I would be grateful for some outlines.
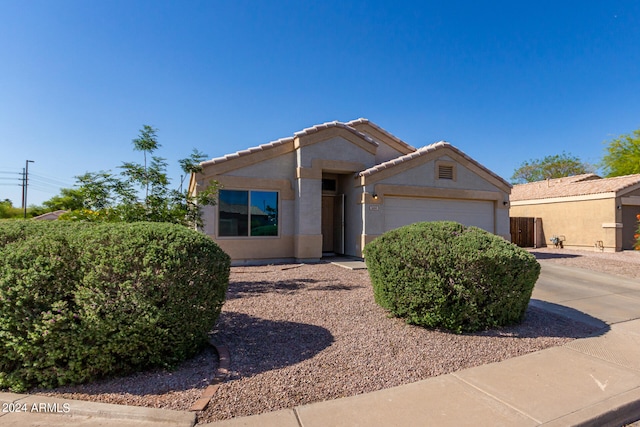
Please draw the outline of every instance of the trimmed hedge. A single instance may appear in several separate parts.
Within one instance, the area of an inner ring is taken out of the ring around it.
[[[534,256],[500,237],[475,227],[467,227],[455,222],[441,221],[417,223],[389,231],[367,245],[364,250],[365,258],[374,291],[375,301],[394,315],[405,319],[408,323],[430,327],[441,327],[458,333],[475,331],[522,322],[535,283],[539,275],[540,267]]]
[[[92,224],[67,222],[0,221],[0,387],[20,391],[34,386],[49,387],[86,382],[103,377],[126,374],[154,367],[172,367],[199,351],[205,344],[223,305],[228,284],[230,259],[211,239],[184,226],[160,223],[116,223]]]

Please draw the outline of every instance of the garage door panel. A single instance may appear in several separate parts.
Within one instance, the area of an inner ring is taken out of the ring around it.
[[[494,233],[494,203],[490,201],[456,200],[417,198],[391,197],[386,196],[384,201],[385,221],[385,230],[389,230],[413,223],[424,221],[435,221],[446,220],[459,222],[465,225],[478,227]]]

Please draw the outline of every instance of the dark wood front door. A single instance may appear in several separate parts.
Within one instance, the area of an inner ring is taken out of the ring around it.
[[[345,207],[344,203],[345,197],[342,193],[335,195],[323,195],[322,200],[322,234],[323,238],[322,249],[323,252],[332,252],[338,254],[344,254],[345,226]]]
[[[323,236],[322,243],[322,252],[334,252],[334,208],[335,204],[334,202],[335,196],[322,196],[322,236]]]

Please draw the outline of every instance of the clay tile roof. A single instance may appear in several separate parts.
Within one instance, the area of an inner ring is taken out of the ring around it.
[[[363,133],[358,131],[352,127],[347,124],[337,121],[328,122],[310,127],[298,132],[294,133],[294,137],[300,137],[312,134],[331,127],[336,127],[344,129],[354,134],[372,144],[378,146],[379,144],[373,139],[369,136]],[[360,120],[366,120],[365,118]]]
[[[444,141],[425,146],[411,153],[377,165],[358,173],[357,176],[369,176],[383,170],[387,169],[396,165],[435,151],[441,149],[448,148],[460,155],[473,164],[477,166],[508,187],[512,187],[509,183],[499,176],[476,161],[454,146],[449,143]]]
[[[344,123],[348,126],[353,126],[359,124],[367,124],[392,139],[399,144],[404,146],[412,151],[416,151],[416,148],[408,144],[379,126],[365,118],[360,118]]]
[[[396,158],[379,164],[372,167],[364,170],[358,173],[357,176],[369,176],[381,171],[410,160],[420,156],[427,153],[434,151],[439,148],[446,146],[450,146],[450,144],[445,142],[438,142],[421,148],[413,152]]]
[[[619,192],[629,187],[636,185],[640,187],[640,174],[622,176],[610,178],[601,178],[597,175],[593,174],[583,174],[574,176],[516,185],[513,188],[510,198],[511,201],[531,200],[561,197],[579,196],[604,193]]]
[[[344,123],[336,121],[320,124],[307,128],[295,133],[293,137],[282,138],[271,142],[226,155],[221,157],[211,159],[201,163],[202,166],[217,164],[243,156],[249,155],[259,151],[267,150],[278,146],[292,142],[296,137],[300,137],[312,134],[328,128],[335,127],[342,128],[354,134],[372,144],[376,146],[379,145],[374,139]],[[367,119],[359,119],[363,121]]]
[[[283,138],[264,144],[234,153],[202,162],[201,165],[203,166],[217,164],[236,158],[272,148],[288,143],[292,142],[294,138],[292,136],[287,138]]]

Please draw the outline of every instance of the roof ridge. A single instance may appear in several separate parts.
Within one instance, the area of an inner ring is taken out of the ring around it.
[[[294,140],[294,137],[285,137],[280,139],[239,151],[205,161],[200,164],[204,166],[207,165],[217,164],[233,159],[256,152],[261,151],[279,146]]]
[[[413,152],[379,164],[358,173],[355,177],[369,176],[396,165],[421,156],[428,153],[444,148],[449,148],[473,164],[479,167],[490,175],[509,187],[513,187],[507,181],[475,160],[459,149],[448,142],[444,141],[439,141],[422,147]]]
[[[299,137],[308,135],[332,127],[336,127],[344,129],[349,131],[364,139],[368,142],[376,146],[380,146],[374,139],[352,127],[346,123],[335,120],[330,122],[327,122],[309,127],[302,130],[294,133],[294,137]]]
[[[342,122],[336,120],[327,122],[308,127],[294,133],[293,136],[281,138],[267,143],[256,146],[250,148],[207,160],[201,163],[202,166],[217,164],[256,152],[272,148],[291,142],[296,138],[312,134],[332,127],[336,127],[344,129],[354,134],[377,147],[379,145],[373,138]],[[368,119],[360,119],[364,120]]]
[[[415,152],[417,149],[391,133],[385,129],[381,127],[375,123],[366,118],[360,118],[356,119],[345,123],[346,125],[351,126],[358,124],[368,124],[375,129],[389,137],[397,143],[405,146]]]
[[[512,194],[512,200],[516,201],[525,200],[531,200],[561,197],[581,196],[592,194],[599,194],[613,192],[619,192],[633,186],[640,185],[640,174],[632,174],[622,176],[587,180],[559,181],[558,179],[546,181],[538,181],[531,183],[515,185]]]
[[[597,177],[599,179],[604,179],[598,175],[594,173],[584,173],[586,174],[571,175],[563,177],[555,178],[549,178],[541,180],[529,182],[518,184],[514,184],[514,186],[530,185],[551,182],[555,183],[556,182],[562,182],[567,179],[569,179],[568,181],[564,181],[566,184],[582,182],[587,181],[583,178],[593,177]],[[574,179],[579,178],[581,179]]]
[[[601,178],[601,179],[605,180],[624,179],[632,177],[640,177],[640,173],[636,174],[632,174],[622,175],[618,176]]]

